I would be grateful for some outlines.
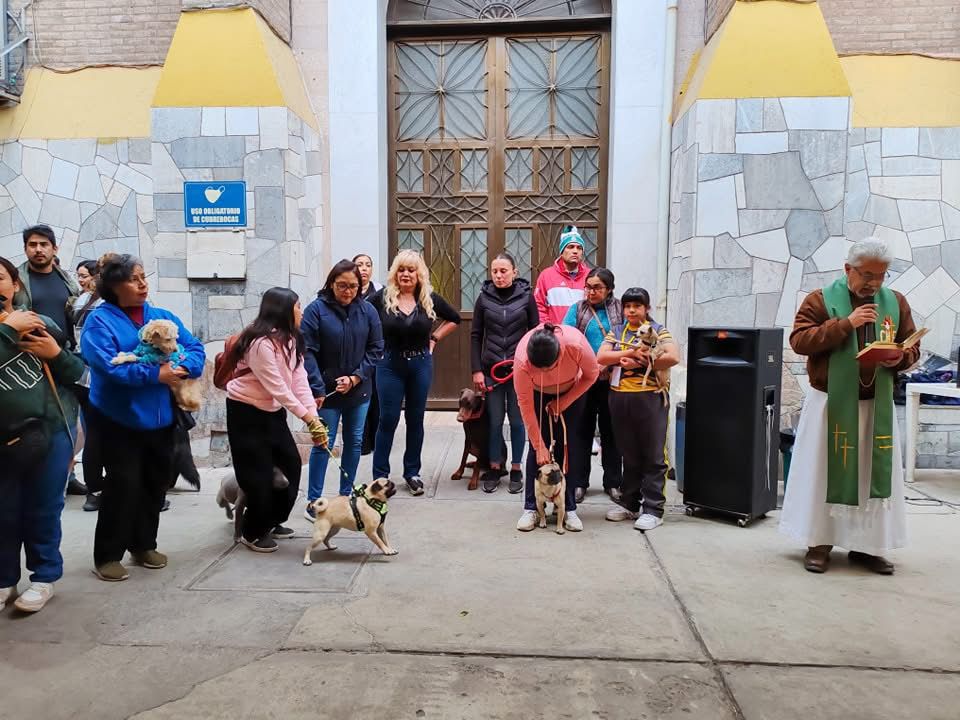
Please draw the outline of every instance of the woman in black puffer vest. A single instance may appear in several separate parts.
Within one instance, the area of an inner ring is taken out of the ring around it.
[[[526,437],[513,382],[496,383],[490,375],[491,369],[498,362],[513,359],[518,341],[540,321],[529,280],[518,278],[515,260],[507,253],[500,253],[491,263],[491,280],[485,281],[474,305],[471,335],[471,361],[475,388],[479,391],[492,386],[487,396],[486,410],[490,429],[490,471],[483,475],[482,484],[484,492],[493,493],[500,484],[500,478],[507,474],[503,469],[506,460],[503,442],[503,423],[505,415],[509,415],[512,457],[508,491],[514,495],[523,489],[521,466]]]

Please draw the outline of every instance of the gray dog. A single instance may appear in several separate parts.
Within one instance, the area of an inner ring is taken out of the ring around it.
[[[218,506],[224,508],[227,518],[234,521],[234,543],[239,542],[242,532],[242,520],[246,503],[245,495],[238,485],[235,474],[231,472],[223,478],[216,498]],[[283,489],[289,487],[289,481],[278,468],[274,467],[272,484],[274,489]]]

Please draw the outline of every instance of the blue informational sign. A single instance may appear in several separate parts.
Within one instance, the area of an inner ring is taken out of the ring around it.
[[[184,202],[185,224],[186,228],[226,228],[247,227],[246,196],[246,185],[244,181],[216,181],[212,182],[184,182]]]

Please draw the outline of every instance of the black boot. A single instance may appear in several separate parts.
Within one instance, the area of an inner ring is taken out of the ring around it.
[[[86,501],[83,506],[83,511],[88,512],[97,512],[100,508],[100,494],[88,493],[86,497]]]
[[[88,490],[85,484],[78,480],[74,472],[71,472],[69,476],[66,491],[66,495],[88,495]]]

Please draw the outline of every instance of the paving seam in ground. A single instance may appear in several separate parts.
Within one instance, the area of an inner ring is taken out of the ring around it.
[[[707,659],[707,664],[712,670],[722,691],[727,698],[735,718],[739,720],[745,720],[745,715],[726,679],[721,667],[713,656],[703,638],[688,608],[678,592],[659,555],[646,533],[642,533],[643,539],[655,561],[655,566],[659,571],[676,603],[679,610],[696,642]]]

